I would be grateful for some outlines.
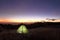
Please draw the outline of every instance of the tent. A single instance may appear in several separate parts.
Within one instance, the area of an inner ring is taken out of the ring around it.
[[[17,30],[18,33],[24,34],[28,33],[28,30],[25,25],[21,25]]]

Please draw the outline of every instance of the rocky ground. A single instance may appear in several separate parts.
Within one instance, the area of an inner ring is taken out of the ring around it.
[[[9,30],[5,30],[1,32],[0,33],[0,40],[60,40],[60,28],[50,28],[38,27],[40,28],[29,29],[29,33],[27,34],[21,34],[16,32],[17,29]]]

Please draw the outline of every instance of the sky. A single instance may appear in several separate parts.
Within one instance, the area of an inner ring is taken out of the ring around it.
[[[60,19],[60,0],[0,0],[0,20],[1,18],[10,19],[30,19],[28,20],[33,19],[39,19],[37,20],[49,18]]]

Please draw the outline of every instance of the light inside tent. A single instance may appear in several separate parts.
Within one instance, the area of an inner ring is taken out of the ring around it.
[[[17,30],[18,33],[24,34],[28,33],[28,30],[25,25],[21,25]]]

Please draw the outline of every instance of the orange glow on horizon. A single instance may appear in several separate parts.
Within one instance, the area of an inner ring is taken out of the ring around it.
[[[18,20],[19,19],[0,19],[0,22],[42,22],[39,20],[33,20],[35,19],[30,20],[24,19],[26,20],[22,19]]]
[[[16,19],[0,19],[0,22],[22,22],[20,23],[29,22],[45,22],[43,21],[48,22],[60,22],[60,20],[52,21],[43,20],[39,20],[35,19],[36,20],[32,19],[31,20],[23,19],[18,19],[20,20]]]

